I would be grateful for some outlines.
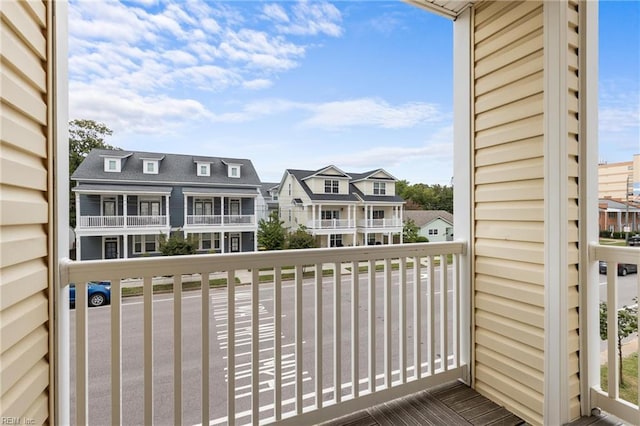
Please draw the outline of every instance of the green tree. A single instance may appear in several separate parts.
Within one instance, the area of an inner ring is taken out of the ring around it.
[[[299,249],[316,248],[317,244],[314,236],[307,231],[305,226],[300,225],[298,229],[295,232],[289,233],[287,240],[287,249]]]
[[[105,124],[97,122],[93,120],[81,119],[76,119],[69,122],[69,172],[71,176],[75,171],[90,151],[95,148],[108,149],[120,149],[105,143],[105,138],[113,133]],[[71,227],[74,228],[76,224],[76,212],[75,197],[72,190],[74,183],[70,182],[70,195],[69,199],[70,211],[69,218]]]
[[[443,210],[453,213],[453,186],[430,185],[419,183],[411,185],[405,180],[396,182],[396,193],[407,202],[407,209]]]
[[[283,226],[284,222],[279,220],[278,212],[272,211],[267,220],[261,218],[258,224],[258,230],[257,232],[258,244],[261,249],[268,250],[281,250],[285,248],[286,232]]]
[[[186,255],[195,254],[198,246],[198,240],[192,233],[185,239],[180,232],[176,233],[172,234],[167,238],[167,236],[163,234],[160,235],[159,242],[159,248],[163,256]]]
[[[403,226],[403,243],[412,243],[416,242],[419,236],[419,227],[415,223],[414,219],[405,219]]]
[[[618,350],[619,372],[618,370],[620,385],[624,385],[624,380],[622,372],[622,343],[625,338],[638,331],[637,304],[635,308],[624,305],[623,308],[617,311],[618,327],[617,344]],[[607,306],[606,302],[600,302],[599,310],[600,318],[600,335],[602,340],[607,340],[608,331],[607,318]]]

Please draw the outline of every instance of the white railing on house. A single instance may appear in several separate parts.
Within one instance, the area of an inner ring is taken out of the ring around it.
[[[591,408],[599,408],[631,424],[637,424],[640,417],[640,410],[636,401],[626,401],[620,397],[620,387],[618,349],[617,338],[618,334],[619,290],[618,275],[622,275],[623,271],[632,269],[624,265],[633,265],[640,266],[640,247],[621,247],[601,245],[593,243],[590,247],[589,255],[591,262],[602,261],[607,262],[606,273],[607,338],[606,346],[607,356],[607,375],[606,392],[603,388],[604,383],[599,383],[591,388]],[[640,300],[640,273],[624,280],[633,282],[632,294]],[[589,371],[600,371],[600,353],[589,353],[589,362],[598,364]],[[590,331],[589,338],[600,341],[599,328]],[[640,345],[640,339],[637,332],[632,338]],[[618,264],[622,265],[619,269]]]
[[[151,216],[127,216],[127,227],[146,227],[167,226],[167,216],[161,215]]]
[[[124,216],[79,216],[78,226],[81,228],[107,228],[124,227]]]
[[[460,295],[470,290],[459,279],[460,260],[467,244],[461,242],[451,242],[365,247],[336,248],[73,262],[66,260],[61,263],[61,283],[76,283],[76,310],[71,316],[72,353],[59,355],[71,357],[75,410],[71,415],[75,424],[151,424],[155,422],[217,424],[313,424],[338,417],[373,404],[383,402],[467,375],[468,326]],[[98,279],[111,281],[111,306],[88,310],[86,282]],[[143,297],[134,303],[122,303],[121,287],[130,285],[134,278],[143,289]],[[165,280],[173,283],[173,295],[152,295],[152,284]],[[187,293],[183,289],[192,278],[204,284],[199,290]],[[100,398],[90,398],[90,383],[100,384]],[[107,410],[105,417],[95,418],[89,407]],[[155,318],[172,310],[172,324]],[[243,283],[210,289],[209,278],[214,283]],[[131,346],[133,341],[142,346],[137,353]],[[98,322],[100,329],[90,327],[89,320]],[[98,374],[106,374],[108,379],[99,381]],[[171,363],[163,368],[153,363]]]
[[[135,228],[150,227],[167,226],[167,216],[126,216],[126,222],[125,220],[125,216],[79,216],[78,227],[81,228]]]
[[[256,215],[187,215],[186,226],[210,226],[233,225],[256,225]]]
[[[365,228],[395,228],[404,226],[400,218],[390,218],[386,219],[382,219],[362,219],[358,221],[358,226]]]
[[[312,229],[349,229],[355,227],[355,220],[343,219],[323,219],[321,220],[310,220],[307,224],[307,228]]]

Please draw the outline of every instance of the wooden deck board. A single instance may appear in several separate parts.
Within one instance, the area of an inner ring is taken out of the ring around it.
[[[472,426],[508,426],[527,425],[524,421],[504,408],[496,404],[460,382],[454,382],[381,404],[323,424],[323,426]],[[604,413],[599,416],[584,417],[566,426],[614,426],[625,425],[618,419]]]

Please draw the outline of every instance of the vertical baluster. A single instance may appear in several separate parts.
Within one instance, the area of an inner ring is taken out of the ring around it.
[[[296,365],[295,374],[295,405],[297,414],[302,414],[302,399],[303,395],[302,380],[303,363],[302,340],[302,323],[303,319],[302,296],[302,290],[303,272],[302,265],[297,264],[295,270],[295,353],[295,361]]]
[[[428,311],[426,316],[427,320],[427,337],[426,341],[427,343],[428,365],[428,375],[433,376],[435,369],[435,292],[435,273],[434,260],[433,256],[429,256],[428,261],[429,269],[428,267],[427,288],[427,297]]]
[[[375,302],[376,304],[375,291],[376,282],[375,275],[375,261],[371,260],[368,263],[368,282],[369,286],[368,293],[368,311],[369,315],[368,322],[368,336],[369,340],[368,344],[369,354],[369,392],[374,394],[376,387],[376,337],[375,339],[376,328],[375,324],[376,318],[376,313]]]
[[[461,316],[460,303],[460,254],[453,254],[453,265],[452,290],[453,288],[452,296],[454,311],[452,317],[452,326],[454,342],[453,350],[454,352],[454,367],[460,367],[461,339],[460,320]]]
[[[173,276],[174,304],[174,390],[174,424],[178,425],[182,423],[182,275]]]
[[[153,299],[152,276],[145,276],[143,279],[143,290],[144,340],[144,424],[150,425],[154,423],[153,416],[154,411],[153,404]]]
[[[384,261],[384,351],[384,382],[386,388],[391,388],[392,384],[392,352],[391,313],[391,294],[392,272],[391,258],[386,258]]]
[[[315,264],[315,317],[316,321],[315,326],[315,378],[316,408],[322,408],[323,404],[323,371],[322,367],[323,359],[323,314],[322,285],[323,283],[322,264]]]
[[[208,425],[210,416],[209,413],[210,385],[209,378],[209,361],[210,351],[209,328],[210,304],[209,298],[210,292],[210,287],[209,282],[210,272],[206,271],[201,274],[201,330],[202,362],[201,371],[202,377],[201,414],[201,421],[202,425]],[[152,424],[147,422],[144,424]]]
[[[281,342],[282,312],[282,298],[281,283],[282,285],[281,270],[280,266],[279,267],[274,268],[274,412],[275,420],[280,420],[282,413],[282,388],[281,377],[282,373],[281,366],[282,353]]]
[[[617,353],[618,350],[616,340],[618,334],[617,305],[617,262],[608,261],[607,276],[607,321],[608,365],[608,394],[610,398],[617,399],[619,396],[619,379],[618,377],[619,365]]]
[[[402,384],[406,383],[407,373],[406,375],[407,353],[407,335],[406,330],[407,326],[406,315],[406,289],[407,285],[406,266],[406,258],[402,256],[399,260],[399,339],[399,377]]]
[[[122,424],[122,414],[121,410],[122,404],[122,388],[121,384],[122,378],[122,364],[121,333],[122,326],[121,315],[121,283],[119,278],[110,278],[111,286],[111,376],[112,398],[112,424]]]
[[[440,255],[440,306],[441,310],[440,321],[440,348],[441,370],[444,371],[448,371],[448,332],[447,328],[448,324],[448,283],[447,279],[448,275],[448,267],[446,255]]]
[[[88,424],[88,351],[87,302],[87,284],[79,282],[75,284],[76,338],[76,421],[77,425],[84,425]]]
[[[334,334],[334,399],[337,404],[341,401],[341,280],[340,269],[341,265],[338,263],[334,263]]]
[[[251,383],[251,413],[252,423],[257,425],[259,421],[259,381],[260,377],[259,364],[259,349],[259,296],[259,269],[254,267],[252,270],[251,295]]]
[[[228,425],[235,425],[235,270],[230,270],[227,274],[227,343],[228,341],[227,350],[227,409]]]
[[[352,394],[354,399],[359,397],[359,270],[358,272],[359,262],[353,261],[351,265],[352,269],[351,276],[351,291],[352,295],[351,312],[351,340],[352,348],[351,354],[352,360]]]
[[[413,297],[414,324],[413,325],[414,330],[413,334],[414,338],[414,375],[415,379],[420,379],[422,374],[421,357],[421,346],[420,342],[421,338],[421,291],[420,293],[421,285],[421,268],[420,257],[417,256],[413,258],[414,265],[413,274],[414,287],[413,288],[414,292]]]

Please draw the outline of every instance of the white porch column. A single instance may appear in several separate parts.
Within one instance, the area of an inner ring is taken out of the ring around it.
[[[183,208],[184,214],[184,222],[183,220],[184,225],[187,225],[188,223],[188,197],[187,195],[183,195],[184,199],[184,210]]]
[[[221,253],[225,253],[225,234],[227,234],[223,231],[224,232],[220,232],[220,243]]]
[[[622,232],[622,211],[618,211],[617,214],[617,228],[618,232]]]
[[[81,260],[81,237],[76,233],[76,246],[75,244],[76,250],[76,260]]]
[[[222,196],[220,197],[221,203],[221,223],[223,226],[225,222],[224,221],[225,217],[224,210],[224,196]]]
[[[76,228],[78,228],[80,224],[81,213],[80,212],[80,195],[77,191],[75,194],[76,219]]]
[[[170,230],[171,225],[170,220],[170,216],[169,199],[169,195],[165,195],[165,200],[166,218],[166,225]]]
[[[126,259],[128,258],[128,236],[129,235],[125,234],[122,236],[123,240],[123,258]],[[126,222],[126,219],[125,220]]]
[[[127,194],[123,194],[123,215],[124,227],[126,228],[128,224],[128,208],[127,204],[128,198]]]

